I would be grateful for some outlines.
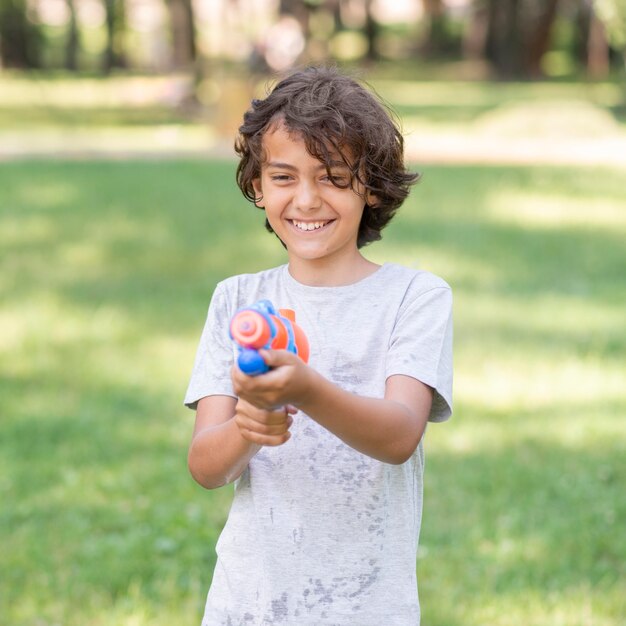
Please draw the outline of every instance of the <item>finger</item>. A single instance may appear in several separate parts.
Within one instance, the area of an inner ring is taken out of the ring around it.
[[[250,376],[241,371],[236,364],[231,367],[231,379],[235,388],[245,388],[252,383],[254,383],[259,376]]]
[[[288,428],[288,423],[291,418],[289,414],[284,410],[272,412],[258,409],[252,406],[245,407],[241,406],[236,412],[235,418],[238,424],[244,425],[250,429],[275,434],[278,429],[284,429]]]
[[[238,427],[242,430],[250,431],[260,435],[273,436],[280,436],[287,432],[290,425],[286,420],[281,424],[269,424],[260,423],[243,416],[238,416],[236,420]]]
[[[292,435],[287,431],[280,435],[271,436],[269,435],[263,435],[251,430],[241,429],[240,431],[243,438],[257,445],[274,447],[286,443]]]
[[[295,364],[300,360],[298,356],[286,350],[269,350],[261,349],[259,353],[267,365],[271,368],[276,368],[285,365]]]
[[[280,425],[286,423],[290,414],[283,408],[273,410],[257,409],[255,406],[249,416],[256,421],[268,425]]]
[[[297,413],[299,410],[296,406],[289,404],[288,404],[284,407],[285,409],[289,415],[293,415]]]
[[[244,398],[253,406],[258,410],[268,413],[275,413],[284,417],[286,413],[284,407],[284,403],[279,393],[273,390],[264,391],[260,390],[250,391],[242,390],[239,396]]]
[[[281,379],[280,370],[274,369],[270,369],[266,373],[255,376],[249,376],[239,371],[233,371],[232,376],[233,387],[236,393],[245,393],[252,394],[258,392],[263,392],[273,387],[276,383],[275,378]]]
[[[241,378],[242,374],[236,365],[231,368],[231,380],[233,385],[233,389],[238,396],[239,396],[242,390],[242,382]]]

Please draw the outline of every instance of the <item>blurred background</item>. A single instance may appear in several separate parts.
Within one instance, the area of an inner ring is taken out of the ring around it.
[[[396,113],[405,136],[407,160],[423,177],[379,241],[363,251],[374,262],[394,261],[435,272],[450,282],[455,294],[455,414],[451,422],[428,428],[424,517],[417,566],[424,626],[619,626],[626,617],[626,245],[626,0],[0,0],[0,546],[0,626],[163,626],[199,624],[215,560],[215,543],[227,515],[233,487],[204,492],[188,475],[185,458],[194,416],[181,406],[209,300],[216,282],[235,273],[257,271],[286,261],[282,247],[263,229],[263,215],[246,201],[235,186],[234,136],[251,98],[262,97],[285,71],[311,63],[331,63],[367,82]]]
[[[498,161],[502,150],[521,158],[612,162],[623,158],[624,88],[626,36],[626,5],[623,0],[490,1],[486,0],[137,0],[0,0],[0,134],[2,155],[44,154],[145,153],[154,155],[157,150],[205,154],[209,150],[228,155],[242,112],[251,98],[264,95],[275,74],[303,64],[331,62],[352,69],[375,86],[403,117],[411,155],[421,141],[416,157],[470,159],[477,151]],[[542,140],[541,150],[533,150],[532,139]],[[499,139],[505,133],[507,146]]]

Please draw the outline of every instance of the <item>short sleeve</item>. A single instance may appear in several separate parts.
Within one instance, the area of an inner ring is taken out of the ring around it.
[[[386,379],[395,374],[413,377],[434,389],[433,403],[428,421],[439,422],[447,420],[452,415],[452,341],[453,337],[452,314],[452,292],[444,282],[444,286],[432,288],[424,293],[415,295],[408,293],[400,309],[390,341],[386,364]]]
[[[195,410],[200,399],[212,395],[226,395],[236,397],[232,387],[230,373],[234,360],[234,350],[228,336],[228,326],[231,315],[227,295],[223,283],[219,283],[215,289],[209,307],[206,321],[197,351],[190,381],[184,401],[185,405]]]

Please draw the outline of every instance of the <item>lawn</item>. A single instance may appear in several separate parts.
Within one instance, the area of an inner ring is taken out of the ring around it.
[[[217,150],[220,155],[230,154],[233,136],[252,97],[264,97],[270,78],[253,80],[217,67],[198,89],[198,97],[206,106],[202,108],[190,105],[184,98],[190,87],[190,78],[183,75],[163,76],[119,76],[107,79],[11,73],[0,74],[0,158],[5,154],[56,155],[65,151],[81,154],[143,153],[149,156],[170,152],[193,154]],[[356,74],[365,77],[402,118],[408,153],[419,159],[444,145],[450,147],[471,146],[478,154],[506,148],[528,150],[527,141],[534,145],[531,162],[546,162],[546,150],[554,150],[554,144],[567,144],[559,162],[571,152],[601,160],[601,164],[625,163],[626,145],[626,92],[622,81],[496,83],[487,81],[395,79],[379,69]]]
[[[198,624],[214,561],[214,545],[227,514],[232,489],[204,492],[188,475],[185,455],[194,416],[181,406],[211,290],[225,276],[264,268],[285,260],[281,245],[262,228],[263,218],[235,189],[232,162],[64,162],[60,160],[0,164],[0,395],[0,622],[1,626],[172,626]],[[433,271],[447,278],[455,293],[455,416],[451,422],[428,428],[425,509],[418,566],[424,626],[618,626],[626,613],[626,463],[626,335],[623,328],[626,305],[626,210],[622,170],[605,168],[423,166],[423,179],[380,241],[365,250],[373,261],[393,260]]]

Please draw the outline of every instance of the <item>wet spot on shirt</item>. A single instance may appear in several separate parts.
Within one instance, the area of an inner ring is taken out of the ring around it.
[[[271,604],[272,618],[274,622],[278,622],[282,621],[288,617],[288,610],[287,603],[288,597],[286,593],[283,593],[279,600],[273,600]]]
[[[323,604],[333,604],[333,599],[332,595],[333,589],[331,588],[325,588],[320,579],[316,579],[315,582],[314,594],[318,597],[318,603]]]
[[[294,544],[298,544],[302,542],[303,536],[303,531],[302,527],[298,527],[293,529],[293,534],[292,532],[293,540]]]
[[[358,577],[359,588],[348,597],[353,598],[362,594],[373,585],[377,581],[379,573],[381,569],[380,567],[375,567],[370,574],[365,574]]]

